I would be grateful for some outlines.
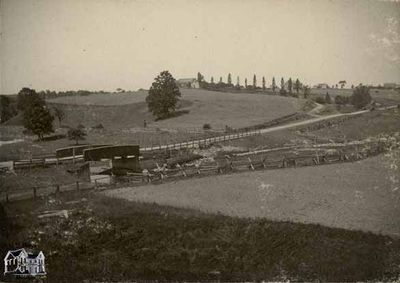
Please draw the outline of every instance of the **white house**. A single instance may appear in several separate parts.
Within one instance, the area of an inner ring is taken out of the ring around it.
[[[4,275],[12,275],[21,277],[38,276],[42,276],[46,275],[45,266],[45,257],[42,251],[28,251],[23,248],[21,249],[8,251],[4,259]]]
[[[199,82],[194,78],[186,78],[184,79],[178,79],[176,82],[178,86],[178,87],[183,88],[199,88]]]

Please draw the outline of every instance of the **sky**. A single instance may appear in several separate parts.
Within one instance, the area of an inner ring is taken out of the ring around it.
[[[263,75],[269,83],[274,75],[278,83],[281,77],[297,79],[309,85],[320,83],[336,84],[339,80],[346,80],[349,84],[381,84],[387,82],[400,82],[400,1],[361,0],[345,1],[303,0],[201,0],[144,0],[140,1],[106,0],[0,0],[0,26],[1,30],[0,47],[0,93],[6,94],[17,93],[23,86],[40,90],[76,90],[80,89],[114,91],[117,87],[127,90],[148,89],[154,79],[162,70],[169,70],[176,79],[194,77],[200,72],[209,80],[212,75],[216,81],[221,77],[226,81],[228,73],[232,74],[234,83],[239,75],[241,85],[246,77],[252,82],[253,73],[257,75],[259,85]]]

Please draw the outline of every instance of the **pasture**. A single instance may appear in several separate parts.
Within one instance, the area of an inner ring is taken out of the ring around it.
[[[149,127],[190,129],[202,129],[203,125],[207,123],[214,129],[224,129],[226,125],[236,128],[245,127],[264,122],[299,111],[304,106],[305,100],[286,97],[267,95],[239,93],[226,93],[202,90],[186,89],[181,89],[182,98],[179,110],[181,114],[168,119],[156,121],[148,111],[145,99],[147,93],[143,91],[133,93],[111,94],[93,94],[88,96],[62,97],[48,100],[49,105],[60,107],[66,112],[65,125],[73,125],[82,124],[89,126],[101,123],[106,127],[123,128],[142,127],[145,119]]]
[[[223,175],[143,187],[129,187],[103,192],[108,196],[141,202],[155,203],[185,208],[191,208],[211,213],[220,213],[231,216],[244,217],[260,217],[280,221],[291,221],[305,223],[315,223],[333,227],[373,232],[400,237],[400,208],[399,151],[357,162],[352,163],[263,171]]]
[[[395,90],[389,89],[382,89],[372,88],[370,90],[370,94],[373,100],[383,105],[394,105],[400,103],[400,92]],[[348,97],[352,95],[354,89],[322,89],[313,88],[311,91],[311,97],[320,97],[325,98],[326,93],[328,93],[333,101],[337,95]]]

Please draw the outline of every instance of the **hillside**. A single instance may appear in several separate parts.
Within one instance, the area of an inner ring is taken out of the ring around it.
[[[183,114],[176,117],[156,122],[148,110],[145,102],[146,92],[118,94],[95,94],[87,96],[63,97],[48,100],[49,105],[62,108],[66,114],[64,124],[73,126],[79,124],[91,126],[101,123],[106,127],[127,128],[144,126],[142,121],[146,120],[149,126],[164,128],[194,128],[201,129],[204,124],[208,123],[215,129],[223,129],[226,125],[236,128],[248,126],[270,120],[299,111],[305,100],[278,96],[237,93],[225,93],[201,90],[182,89],[182,101],[180,110]]]

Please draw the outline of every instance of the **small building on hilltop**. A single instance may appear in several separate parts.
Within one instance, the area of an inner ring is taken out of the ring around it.
[[[183,79],[179,79],[176,81],[178,86],[178,87],[183,88],[195,88],[195,89],[200,87],[198,80],[195,78],[185,78]]]
[[[320,83],[315,86],[314,87],[314,88],[321,89],[328,89],[330,88],[328,84],[326,83]]]

